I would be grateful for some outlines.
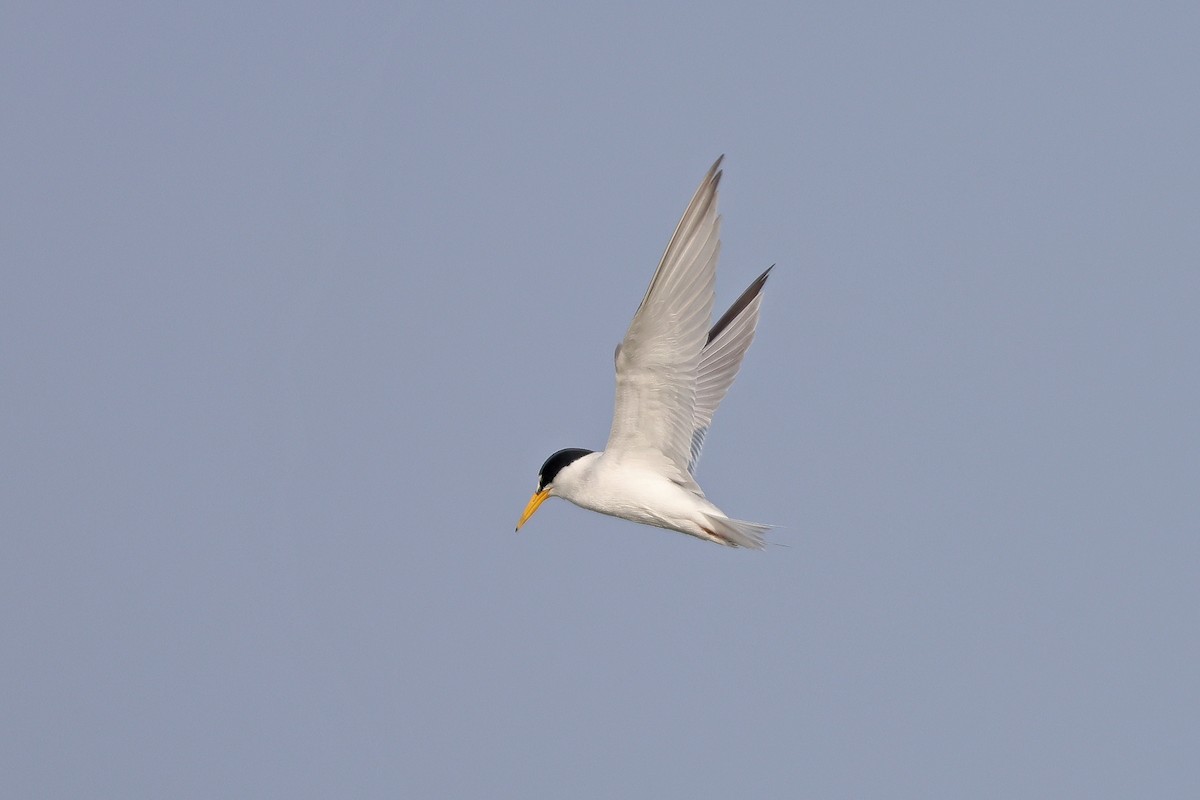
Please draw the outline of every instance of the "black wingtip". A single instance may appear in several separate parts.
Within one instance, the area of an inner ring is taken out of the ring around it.
[[[711,328],[708,334],[706,345],[712,342],[754,299],[761,291],[775,265],[773,263],[759,276],[749,286]]]
[[[715,161],[710,168],[706,177],[706,181],[711,181],[715,189],[719,184],[723,175],[721,168],[725,155],[721,154]]]

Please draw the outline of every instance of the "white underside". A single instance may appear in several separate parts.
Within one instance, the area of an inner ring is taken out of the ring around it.
[[[736,547],[761,548],[765,526],[730,519],[705,497],[690,476],[678,476],[674,478],[659,468],[664,465],[650,457],[642,458],[622,455],[618,458],[599,452],[584,456],[561,470],[554,480],[551,495],[563,498],[580,507],[631,521],[685,533],[705,540]]]

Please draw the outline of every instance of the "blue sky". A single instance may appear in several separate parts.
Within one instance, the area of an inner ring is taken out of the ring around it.
[[[1,783],[21,797],[1182,797],[1200,792],[1199,538],[1200,104],[1199,13],[1189,4],[750,4],[516,4],[220,4],[10,4],[0,17],[3,291],[0,295],[0,502],[6,529],[0,571]],[[719,306],[774,262],[758,337],[708,439],[699,479],[730,515],[779,524],[767,552],[740,552],[549,502],[519,535],[511,531],[546,455],[566,445],[601,449],[611,420],[612,355],[696,182],[726,152]]]

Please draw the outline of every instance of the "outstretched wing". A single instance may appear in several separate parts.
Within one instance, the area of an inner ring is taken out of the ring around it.
[[[715,271],[720,247],[717,190],[721,175],[719,157],[702,181],[674,232],[638,310],[616,354],[616,395],[612,428],[605,452],[615,457],[633,456],[663,460],[663,468],[674,467],[677,480],[695,487],[688,471],[697,395],[697,379],[714,300]]]
[[[713,415],[736,377],[744,356],[754,337],[761,304],[761,292],[772,269],[773,264],[747,288],[709,331],[698,368],[688,471],[694,474]]]

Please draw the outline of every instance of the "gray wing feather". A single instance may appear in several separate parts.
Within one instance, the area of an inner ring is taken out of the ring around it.
[[[695,486],[687,469],[690,460],[698,371],[712,313],[716,266],[720,250],[717,190],[721,174],[719,158],[705,177],[676,228],[625,337],[616,352],[616,395],[613,424],[605,451],[617,458],[627,454],[665,458],[681,482]]]
[[[762,273],[739,297],[711,329],[698,368],[688,471],[694,474],[713,415],[737,376],[744,356],[753,340],[761,306],[761,292],[773,266]]]

